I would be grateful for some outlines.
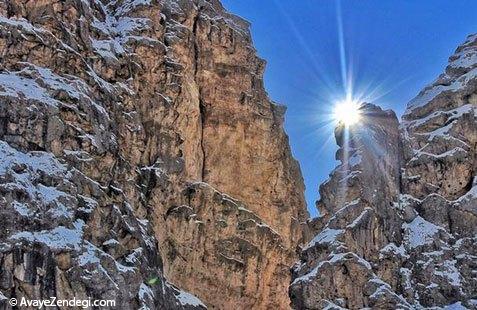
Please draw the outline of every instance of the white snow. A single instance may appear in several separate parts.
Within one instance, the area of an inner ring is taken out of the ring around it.
[[[14,240],[25,240],[33,243],[34,242],[41,243],[53,249],[61,250],[62,249],[74,249],[78,250],[80,248],[82,241],[84,223],[82,220],[78,220],[73,223],[74,228],[68,228],[61,226],[56,227],[51,230],[46,230],[35,232],[28,232],[26,231],[17,233],[9,237],[9,239]]]
[[[461,203],[469,201],[473,199],[477,199],[477,177],[474,177],[472,188],[466,193],[462,196],[455,200],[455,202]],[[477,206],[473,206],[475,207],[473,209],[477,211]]]
[[[318,244],[319,245],[330,244],[336,241],[336,238],[340,236],[343,232],[343,230],[341,229],[336,229],[326,228],[323,230],[310,241],[304,248],[304,250],[308,249]]]
[[[341,183],[348,181],[350,179],[352,179],[356,177],[360,174],[361,174],[361,171],[357,170],[353,171],[352,171],[346,175],[341,179],[338,181]]]
[[[132,41],[137,42],[141,42],[148,45],[163,44],[155,39],[137,34],[144,30],[151,28],[151,20],[147,18],[124,16],[124,14],[141,5],[150,5],[150,1],[140,0],[135,1],[127,1],[115,10],[110,10],[110,7],[99,4],[102,8],[105,14],[104,22],[95,18],[92,25],[104,35],[108,39],[99,39],[91,38],[91,43],[94,50],[102,57],[106,59],[118,60],[117,56],[125,55],[128,43]]]
[[[120,16],[126,14],[131,11],[141,6],[148,6],[151,4],[151,0],[125,0],[121,6],[117,11],[116,16]]]
[[[80,266],[85,266],[91,264],[100,264],[101,260],[100,262],[99,256],[97,252],[99,252],[99,249],[95,246],[88,242],[85,247],[85,251],[78,257],[78,261]]]
[[[323,306],[322,310],[346,310],[346,308],[344,308],[326,299],[324,307]]]
[[[453,81],[448,85],[443,85],[437,84],[426,88],[415,98],[411,100],[408,104],[406,114],[408,114],[418,107],[423,107],[442,93],[447,92],[454,92],[459,90],[466,86],[469,81],[477,77],[477,68],[474,68],[457,79]]]
[[[143,256],[144,249],[141,247],[135,249],[134,248],[133,252],[126,256],[125,261],[131,264],[137,264],[139,261],[142,256],[143,258]]]
[[[424,157],[424,158],[439,159],[450,157],[454,157],[460,155],[461,155],[465,156],[468,152],[460,147],[456,147],[452,149],[447,151],[440,154],[434,154],[418,150],[414,150],[414,157],[409,161],[412,162],[418,160]]]
[[[468,310],[468,308],[464,306],[463,306],[461,302],[457,302],[452,304],[451,304],[444,307],[443,310]]]
[[[43,152],[35,152],[23,153],[12,148],[5,141],[0,141],[0,175],[10,174],[13,179],[12,181],[1,185],[4,189],[11,191],[19,191],[26,194],[39,205],[48,206],[47,213],[58,218],[62,217],[69,218],[73,217],[73,212],[64,205],[68,201],[75,203],[75,198],[70,195],[51,186],[47,186],[38,182],[38,178],[43,175],[59,178],[68,182],[68,176],[66,167],[62,164],[51,154]],[[28,206],[20,203],[16,203],[11,206],[21,215],[26,216],[32,214],[32,210],[28,210]],[[23,167],[23,170],[13,170],[14,167]]]
[[[413,286],[411,281],[411,277],[412,273],[410,269],[402,267],[401,267],[399,271],[402,277],[402,282],[404,282],[403,285],[405,290],[411,289]]]
[[[469,52],[469,53],[462,54],[462,56],[453,61],[449,64],[451,67],[460,68],[468,68],[476,64],[477,62],[477,53],[473,52]]]
[[[430,102],[439,95],[444,92],[454,92],[466,86],[469,81],[477,77],[477,54],[472,44],[475,40],[475,36],[469,36],[464,44],[460,45],[460,51],[453,55],[447,69],[464,68],[469,69],[458,77],[450,76],[446,73],[438,78],[433,84],[427,87],[415,98],[408,103],[406,114],[408,114],[416,108],[424,106]]]
[[[89,153],[85,151],[80,150],[78,151],[69,150],[65,149],[63,151],[65,155],[74,157],[76,160],[84,162],[88,162],[93,160],[93,159]]]
[[[43,33],[47,32],[47,31],[41,28],[34,27],[29,21],[23,18],[19,19],[9,18],[3,17],[5,16],[0,16],[0,25],[5,27],[6,26],[14,27],[16,28],[20,28],[26,32],[29,33],[38,35],[38,33]]]
[[[437,267],[441,270],[435,270],[434,273],[435,275],[443,277],[447,279],[451,285],[459,287],[460,285],[461,287],[461,275],[456,266],[457,261],[455,260],[447,260],[443,262],[443,264],[439,267]]]
[[[406,306],[404,307],[409,308],[410,306],[407,301],[406,301],[402,295],[399,295],[394,292],[389,284],[376,277],[368,281],[379,285],[374,292],[370,296],[371,299],[376,299],[384,295],[384,296],[388,294],[393,296],[400,301],[400,304]],[[401,309],[402,308],[398,305],[397,309]]]
[[[21,215],[26,217],[32,215],[32,213],[28,207],[28,206],[22,203],[15,201],[14,202],[13,200],[12,205],[17,213]]]
[[[2,292],[1,290],[0,292],[0,301],[3,301],[8,299]]]
[[[90,94],[92,91],[85,81],[78,78],[69,77],[69,78],[62,77],[56,74],[49,69],[37,66],[30,63],[20,62],[19,64],[23,66],[22,70],[14,72],[0,73],[0,96],[16,98],[21,98],[41,103],[48,107],[56,107],[67,105],[74,110],[78,110],[76,106],[61,102],[53,98],[53,94],[60,90],[65,92],[71,98],[78,102],[86,112],[91,107],[99,113],[104,120],[109,121],[109,116],[105,109],[91,98]]]
[[[361,163],[362,159],[362,158],[361,154],[357,151],[348,159],[349,166],[352,167],[353,167]]]
[[[380,250],[380,254],[379,256],[381,260],[384,256],[383,254],[390,254],[401,257],[406,258],[410,257],[409,256],[406,251],[406,250],[402,244],[398,247],[395,243],[391,242],[385,246]]]
[[[103,243],[104,246],[112,246],[117,245],[120,243],[115,239],[110,239],[104,242]]]
[[[189,293],[179,289],[170,284],[166,282],[166,286],[174,290],[175,294],[176,297],[180,304],[185,306],[189,305],[198,307],[201,306],[205,308],[207,308],[202,302],[202,301],[195,296]]]
[[[144,283],[142,283],[139,288],[138,295],[141,301],[145,301],[148,300],[152,302],[154,301],[154,294],[152,290],[149,286]]]
[[[308,273],[297,278],[293,281],[291,285],[299,282],[306,281],[310,281],[318,275],[320,270],[325,264],[329,264],[333,265],[339,262],[354,259],[358,263],[367,269],[371,270],[372,268],[369,262],[365,260],[356,254],[352,252],[345,253],[332,253],[329,255],[327,260],[322,261],[314,268]]]
[[[447,122],[458,119],[463,115],[469,113],[474,113],[477,111],[477,107],[471,104],[466,104],[450,110],[445,111],[439,110],[432,113],[422,118],[410,121],[403,121],[404,125],[409,128],[416,128],[433,120],[440,117],[444,116],[447,118]]]
[[[55,99],[50,96],[45,89],[32,79],[20,76],[15,73],[0,73],[0,96],[3,96],[17,98],[24,98],[28,100],[34,100],[45,104],[51,106],[56,107],[61,104]]]
[[[347,224],[347,228],[353,228],[357,226],[361,221],[368,213],[373,212],[373,209],[369,207],[366,207],[361,213],[353,222],[348,225]]]
[[[449,67],[456,68],[470,68],[477,65],[477,53],[474,47],[472,46],[472,42],[475,41],[475,36],[469,36],[464,44],[460,45],[460,51],[453,55],[449,64]]]
[[[191,294],[181,290],[179,290],[179,295],[176,296],[179,301],[182,305],[184,305],[197,306],[195,307],[201,306],[205,307],[205,306],[198,298]]]
[[[418,216],[411,222],[402,224],[405,231],[404,239],[405,239],[407,245],[412,249],[425,245],[432,243],[436,234],[437,234],[441,231],[444,231],[444,229],[429,222],[425,220],[422,217]]]

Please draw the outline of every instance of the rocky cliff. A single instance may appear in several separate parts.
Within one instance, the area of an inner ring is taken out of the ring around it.
[[[217,0],[110,0],[25,1],[9,0],[0,3],[0,227],[0,303],[11,297],[34,299],[56,296],[63,299],[80,298],[115,299],[121,309],[190,308],[208,306],[221,309],[288,308],[289,266],[296,260],[295,249],[303,241],[302,224],[308,217],[303,196],[303,183],[297,163],[292,157],[283,126],[284,108],[271,102],[263,88],[264,61],[256,57],[247,22],[226,12]]]
[[[436,307],[450,309],[477,309],[477,283],[476,279],[477,261],[477,181],[477,35],[472,35],[456,50],[443,74],[409,103],[400,125],[393,113],[368,104],[362,106],[363,122],[350,128],[338,126],[335,139],[340,147],[336,157],[342,162],[331,174],[329,180],[320,186],[321,199],[317,204],[321,216],[309,222],[316,235],[304,248],[300,260],[293,268],[293,281],[290,287],[290,296],[295,309],[353,309],[362,308],[385,309],[416,309]]]

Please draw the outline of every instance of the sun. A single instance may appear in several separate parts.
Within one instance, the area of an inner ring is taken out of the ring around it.
[[[333,117],[336,122],[342,123],[346,126],[350,126],[355,124],[359,122],[361,118],[361,113],[359,104],[355,101],[351,100],[345,100],[336,103],[334,108]]]

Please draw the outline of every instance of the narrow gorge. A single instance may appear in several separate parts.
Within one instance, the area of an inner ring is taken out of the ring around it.
[[[286,108],[273,102],[265,92],[263,77],[265,62],[256,55],[247,21],[226,11],[218,0],[4,0],[0,4],[0,228],[0,309],[24,309],[9,304],[10,299],[115,299],[115,309],[423,309],[477,309],[477,35],[472,35],[457,49],[444,73],[409,103],[400,123],[393,111],[386,111],[371,103],[361,104],[362,122],[349,128],[341,124],[335,128],[338,166],[320,187],[319,217],[311,219],[304,198],[304,183],[298,162],[293,157],[283,125]]]

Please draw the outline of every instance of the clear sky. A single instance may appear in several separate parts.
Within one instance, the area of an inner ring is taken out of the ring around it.
[[[294,156],[299,160],[305,180],[308,207],[312,216],[317,214],[314,203],[319,196],[318,187],[328,176],[337,163],[334,158],[336,148],[333,136],[333,124],[328,121],[334,102],[343,98],[346,92],[343,81],[352,81],[354,95],[362,94],[366,100],[394,110],[401,115],[406,105],[424,86],[433,81],[445,66],[448,58],[469,33],[477,33],[477,0],[421,0],[417,1],[403,0],[309,0],[221,0],[228,10],[250,21],[254,44],[260,56],[268,62],[265,74],[265,86],[272,100],[288,107],[285,126],[289,136]]]

